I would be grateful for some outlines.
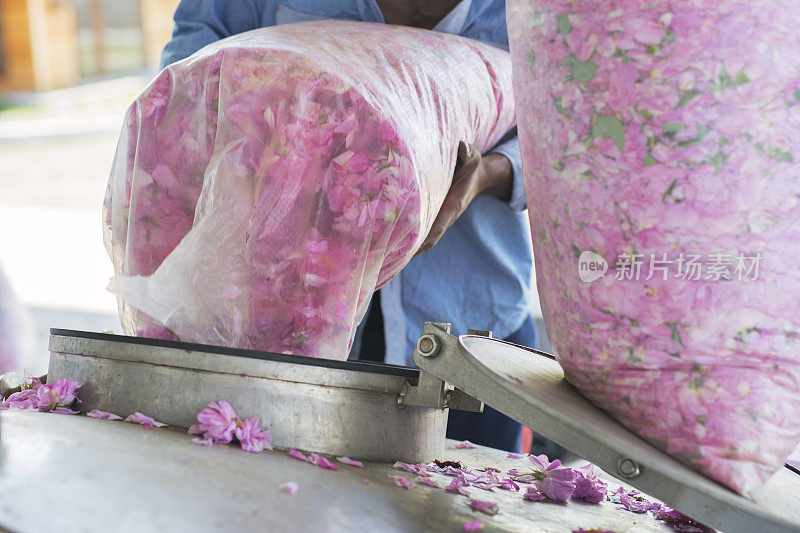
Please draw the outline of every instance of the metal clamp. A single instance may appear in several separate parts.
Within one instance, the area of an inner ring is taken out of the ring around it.
[[[477,412],[483,412],[483,403],[455,388],[432,374],[421,369],[418,384],[414,385],[407,381],[403,386],[397,398],[398,407],[403,408],[407,406],[424,407],[442,409],[453,409]],[[441,353],[444,347],[457,340],[450,335],[451,324],[426,322],[426,330],[417,341],[414,357],[419,358],[433,359]]]

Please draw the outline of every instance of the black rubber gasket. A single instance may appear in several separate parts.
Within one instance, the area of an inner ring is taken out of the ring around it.
[[[58,336],[134,344],[201,352],[219,355],[224,355],[295,364],[395,376],[418,381],[420,369],[372,362],[358,361],[342,361],[281,354],[252,350],[216,346],[159,339],[80,331],[66,329],[50,328],[50,334]]]

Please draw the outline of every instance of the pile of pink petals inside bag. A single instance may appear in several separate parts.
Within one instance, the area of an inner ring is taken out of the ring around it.
[[[572,2],[561,0],[512,0],[509,4],[509,27],[521,145],[536,259],[537,281],[548,334],[569,382],[622,423],[674,457],[738,492],[748,493],[768,481],[800,440],[800,274],[800,136],[800,3],[789,0],[666,0],[648,3],[631,0]]]

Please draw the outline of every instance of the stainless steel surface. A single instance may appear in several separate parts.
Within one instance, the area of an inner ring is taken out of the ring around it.
[[[437,358],[413,357],[420,368],[450,383],[608,471],[630,476],[629,483],[694,518],[728,533],[787,533],[800,531],[800,522],[797,511],[800,507],[800,476],[784,467],[750,499],[744,498],[698,474],[638,437],[590,403],[565,381],[561,368],[550,355],[481,336],[462,336],[458,339],[427,323],[422,334],[435,335],[442,346]]]
[[[492,493],[470,488],[472,497],[499,503],[500,513],[493,517],[469,510],[467,498],[418,484],[410,491],[395,486],[389,476],[400,475],[414,482],[414,476],[392,468],[390,463],[367,463],[364,469],[343,466],[337,471],[328,471],[290,458],[281,450],[252,455],[232,446],[199,447],[190,443],[190,435],[173,428],[147,430],[136,425],[92,419],[88,417],[3,411],[0,415],[3,430],[0,451],[5,457],[0,468],[0,528],[22,533],[52,531],[60,533],[157,532],[372,532],[458,532],[465,521],[485,520],[484,533],[499,531],[563,533],[579,528],[600,528],[622,533],[667,533],[672,529],[649,516],[632,514],[607,501],[601,504],[526,502],[520,493],[497,490]],[[510,459],[502,452],[486,448],[457,450],[451,440],[438,459],[459,461],[469,468],[497,467],[505,471],[527,464],[527,459]],[[278,484],[291,480],[297,482],[300,489],[294,497],[278,492]],[[434,476],[440,484],[449,478]],[[287,419],[275,424],[290,424]]]
[[[73,378],[82,383],[79,408],[84,412],[94,409],[110,411],[123,416],[139,411],[173,426],[187,428],[196,422],[196,414],[210,401],[227,400],[241,416],[259,416],[271,432],[275,446],[293,447],[369,460],[403,460],[413,462],[431,459],[442,452],[447,419],[447,410],[409,406],[398,410],[397,399],[413,372],[399,371],[394,375],[316,366],[313,360],[295,364],[280,359],[269,360],[134,343],[121,336],[111,341],[54,334],[51,338],[50,379]]]

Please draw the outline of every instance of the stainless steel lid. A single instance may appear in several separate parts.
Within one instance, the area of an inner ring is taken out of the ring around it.
[[[83,411],[98,409],[124,416],[140,411],[170,425],[185,428],[196,423],[196,414],[211,401],[227,400],[242,417],[258,416],[272,435],[273,445],[379,461],[427,461],[442,453],[448,412],[433,406],[398,405],[398,398],[420,382],[419,370],[372,363],[335,361],[151,339],[54,329],[51,334],[48,379],[73,378],[82,384],[79,408]]]

